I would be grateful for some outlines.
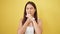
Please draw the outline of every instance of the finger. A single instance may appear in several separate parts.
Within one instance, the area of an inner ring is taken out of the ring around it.
[[[26,17],[31,17],[31,15],[29,14],[27,14]]]

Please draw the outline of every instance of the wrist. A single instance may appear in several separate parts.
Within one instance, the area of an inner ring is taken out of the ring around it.
[[[35,20],[34,16],[31,20],[34,22]]]

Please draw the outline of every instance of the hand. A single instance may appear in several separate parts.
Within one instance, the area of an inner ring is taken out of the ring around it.
[[[27,14],[26,17],[29,18],[32,22],[36,19],[33,17],[29,14]]]
[[[28,17],[26,21],[29,25],[31,21]]]
[[[33,17],[29,14],[27,14],[26,17],[30,19]]]

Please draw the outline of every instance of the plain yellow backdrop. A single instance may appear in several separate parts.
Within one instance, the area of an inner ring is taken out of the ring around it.
[[[29,1],[32,1],[36,4],[38,13],[38,16],[42,21],[43,26],[42,24],[43,34],[60,34],[60,0],[0,0],[0,34],[17,34],[17,31],[19,23],[18,23],[20,18],[22,18],[23,17],[24,9],[25,4]]]

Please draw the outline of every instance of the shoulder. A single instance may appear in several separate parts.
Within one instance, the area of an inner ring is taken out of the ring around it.
[[[38,20],[38,24],[42,24],[42,19],[38,18],[37,22]]]
[[[20,18],[19,21],[19,25],[22,25],[22,22],[23,18]]]
[[[38,17],[38,23],[39,27],[42,27],[42,19],[39,19]]]
[[[21,18],[20,17],[19,22],[22,22],[23,18]]]
[[[18,22],[18,28],[19,30],[22,26],[22,18],[20,18]]]
[[[38,18],[37,20],[38,22],[42,22],[42,19]]]

